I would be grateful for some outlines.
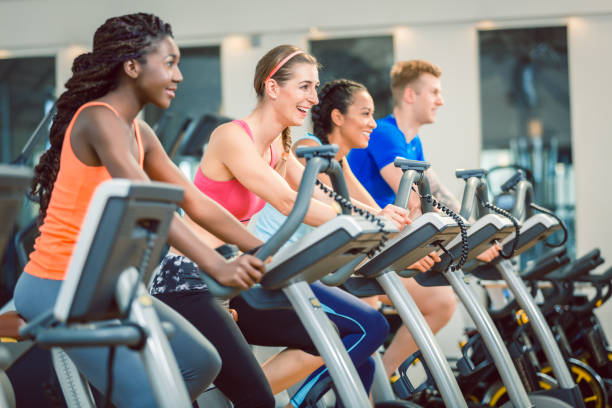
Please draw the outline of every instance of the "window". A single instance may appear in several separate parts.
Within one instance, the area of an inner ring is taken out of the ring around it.
[[[55,57],[29,57],[23,58],[4,59],[0,60],[0,161],[6,163],[15,160],[23,148],[30,136],[54,101],[55,83]],[[47,138],[43,138],[42,143],[37,147],[35,152],[39,154],[44,150]],[[32,165],[32,158],[29,159],[27,164]]]
[[[568,69],[567,27],[542,27],[483,31],[479,31],[480,61],[480,76],[483,148],[481,163],[484,168],[494,168],[489,177],[494,193],[499,191],[499,186],[519,168],[524,169],[533,179],[536,202],[554,211],[564,220],[570,231],[568,249],[572,254],[574,250],[574,206],[575,200],[573,178]],[[532,256],[537,255],[541,250],[536,249]]]
[[[322,66],[319,74],[321,85],[335,79],[344,78],[353,80],[364,84],[374,99],[375,107],[375,117],[380,118],[392,112],[393,103],[391,94],[389,73],[394,61],[393,40],[391,36],[378,36],[376,37],[366,37],[323,40],[314,40],[310,42],[311,53],[316,57]]]
[[[193,134],[199,132],[195,128],[204,116],[209,115],[217,116],[221,103],[221,81],[220,50],[218,46],[209,47],[181,48],[181,58],[179,66],[183,75],[183,82],[179,85],[176,96],[169,108],[164,110],[149,104],[145,109],[145,119],[156,131],[167,151],[175,156],[176,161],[180,161],[181,151],[179,147],[189,142],[193,138],[197,138],[204,145],[209,135]],[[213,130],[205,126],[198,126],[200,132]]]

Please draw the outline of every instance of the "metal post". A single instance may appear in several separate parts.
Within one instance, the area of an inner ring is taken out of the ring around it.
[[[138,274],[135,268],[130,267],[120,275],[117,286],[117,301],[121,308],[125,307],[134,285],[138,285],[137,293],[130,307],[129,319],[136,324],[146,329],[147,337],[144,348],[139,352],[149,379],[154,395],[160,407],[169,408],[176,407],[191,408],[192,404],[189,395],[165,332],[153,307],[152,299],[145,289],[143,284],[138,281]]]
[[[522,280],[513,272],[513,268],[509,260],[503,260],[497,264],[497,268],[516,298],[518,303],[528,316],[531,326],[546,356],[554,374],[561,388],[571,389],[576,386],[571,375],[561,352],[550,329],[543,316]]]
[[[376,278],[397,310],[404,323],[414,338],[433,377],[446,406],[453,407],[467,407],[465,400],[445,356],[440,349],[431,329],[396,273],[391,270],[380,275]]]
[[[291,284],[283,290],[290,302],[324,361],[327,368],[333,380],[340,398],[344,406],[354,408],[371,408],[370,402],[356,370],[345,348],[316,297],[307,283],[303,281]]]
[[[392,388],[381,358],[380,350],[375,352],[373,356],[375,364],[375,369],[372,387],[372,398],[375,403],[380,402],[386,402],[395,400],[396,398]]]
[[[0,122],[1,126],[0,133],[2,155],[0,159],[0,162],[9,163],[11,160],[12,153],[11,132],[11,126],[10,97],[8,84],[4,82],[0,84]]]
[[[535,406],[531,402],[520,377],[505,345],[497,329],[489,315],[478,302],[476,296],[472,291],[468,284],[463,280],[463,272],[459,271],[453,272],[445,272],[444,274],[467,311],[474,322],[478,331],[482,338],[488,351],[492,358],[503,383],[506,387],[510,400],[516,408],[523,407],[531,407]]]

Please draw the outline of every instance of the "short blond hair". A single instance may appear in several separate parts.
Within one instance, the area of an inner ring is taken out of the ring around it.
[[[399,61],[393,65],[390,72],[391,84],[391,89],[395,106],[399,105],[406,87],[416,82],[422,74],[427,73],[439,78],[442,74],[441,69],[436,65],[428,61],[420,60],[411,60],[407,61]]]

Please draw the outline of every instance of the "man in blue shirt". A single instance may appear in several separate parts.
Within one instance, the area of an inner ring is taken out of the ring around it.
[[[414,60],[395,63],[391,71],[391,87],[394,100],[394,113],[376,121],[377,127],[372,132],[368,147],[364,149],[353,149],[348,156],[349,164],[355,175],[381,207],[394,202],[403,171],[392,164],[397,156],[413,160],[425,161],[421,142],[418,135],[419,128],[426,124],[434,123],[438,108],[444,104],[441,92],[441,71],[439,67],[426,61]],[[432,171],[428,170],[427,175],[430,182],[433,194],[454,209],[459,209],[459,202],[440,184]]]
[[[397,156],[413,160],[425,160],[418,132],[423,125],[434,123],[437,111],[444,103],[441,91],[441,69],[430,62],[419,60],[397,62],[391,69],[391,88],[394,101],[393,114],[378,120],[366,149],[353,149],[348,156],[349,165],[357,178],[381,207],[394,202],[403,173],[401,169],[394,166],[394,161]],[[404,284],[422,313],[434,334],[446,325],[453,315],[455,307],[455,296],[450,287],[422,287],[413,279],[402,279]],[[383,362],[388,375],[392,374],[407,357],[417,350],[417,346],[405,326],[402,326],[383,356]],[[431,168],[425,173],[430,185],[432,194],[450,208],[458,212],[461,203],[442,185]],[[421,214],[420,201],[415,194],[411,194],[409,205],[410,216],[413,220]],[[484,261],[489,261],[498,255],[498,248],[494,247],[478,257]]]
[[[373,130],[369,144],[366,149],[353,149],[348,156],[349,163],[355,175],[382,208],[387,205],[394,202],[396,193],[389,185],[381,174],[383,169],[388,172],[385,168],[389,165],[393,166],[394,159],[398,156],[413,160],[425,161],[421,142],[418,135],[414,135],[409,141],[398,127],[395,115],[392,114],[376,121],[378,126]]]

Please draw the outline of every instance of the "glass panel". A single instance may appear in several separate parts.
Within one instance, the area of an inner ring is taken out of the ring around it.
[[[181,58],[179,66],[183,75],[183,83],[179,84],[176,96],[169,109],[163,110],[150,104],[145,107],[145,120],[153,126],[167,151],[171,154],[176,162],[180,164],[184,160],[181,154],[186,141],[198,142],[196,148],[190,150],[201,151],[210,133],[214,127],[206,126],[196,126],[207,113],[217,119],[221,103],[221,82],[220,49],[217,45],[212,47],[181,48]]]
[[[310,42],[311,53],[318,59],[322,66],[319,74],[321,85],[335,79],[344,78],[363,83],[368,89],[374,100],[376,113],[374,117],[378,118],[388,115],[392,110],[392,98],[390,90],[390,84],[389,73],[394,61],[393,40],[391,36],[378,36],[376,37],[366,37],[323,40],[314,40]]]
[[[489,179],[493,193],[499,193],[499,186],[519,168],[524,169],[533,180],[536,203],[555,211],[565,222],[569,229],[568,251],[574,253],[574,195],[568,73],[567,27],[542,27],[483,31],[479,31],[480,61],[480,78],[482,121],[482,145],[481,166],[492,170]],[[527,258],[541,253],[544,248],[536,248]]]
[[[0,162],[12,162],[17,158],[30,136],[47,111],[49,110],[54,99],[55,85],[55,57],[33,57],[27,58],[0,59]],[[36,158],[45,149],[46,137],[35,150]],[[29,156],[27,164],[32,165],[33,156]]]
[[[48,126],[42,126],[37,133],[37,142],[32,144],[25,156],[20,154],[43,118],[53,105],[55,89],[55,57],[27,57],[29,58],[0,59],[0,162],[9,163],[19,160],[20,164],[32,167],[37,163],[39,157],[48,145]],[[0,263],[2,274],[0,281],[0,302],[5,303],[10,297],[14,286],[22,268],[18,261],[12,235]],[[19,218],[16,222],[18,230],[26,228],[38,216],[38,205],[28,200],[24,199]],[[32,234],[22,234],[24,246],[26,250],[32,247],[36,230],[31,228]]]

